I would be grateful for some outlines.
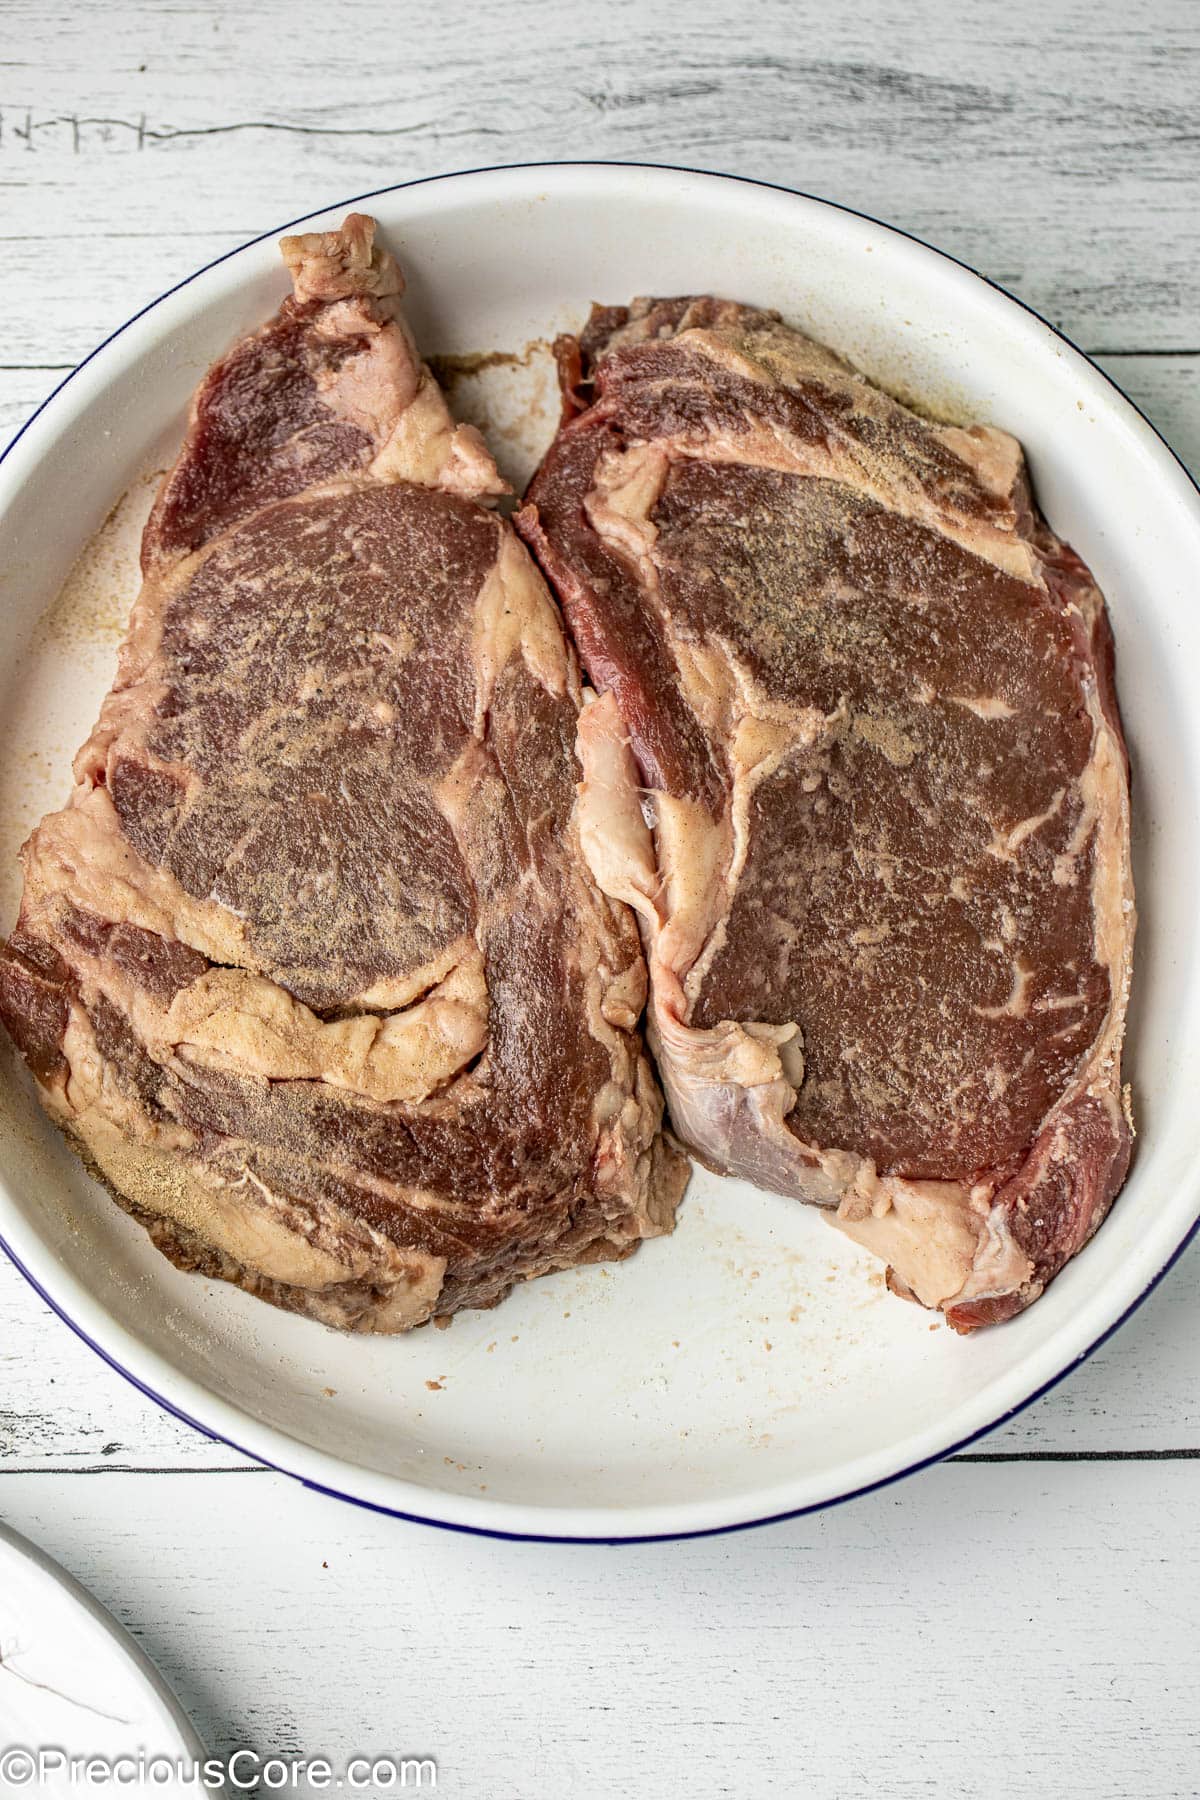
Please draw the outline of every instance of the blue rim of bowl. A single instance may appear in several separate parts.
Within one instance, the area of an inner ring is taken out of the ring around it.
[[[950,1458],[1016,1418],[1061,1383],[1123,1327],[1156,1288],[1200,1232],[1200,1214],[1165,1262],[1125,1311],[1066,1366],[994,1420],[936,1452],[890,1474],[824,1500],[745,1521],[681,1531],[590,1536],[506,1530],[433,1518],[360,1498],[286,1469],[197,1420],[144,1382],[93,1339],[46,1290],[1,1236],[0,1248],[47,1306],[107,1365],[168,1414],[210,1439],[310,1490],[373,1513],[464,1535],[524,1542],[614,1545],[677,1541],[723,1535],[781,1523],[838,1506],[893,1485]],[[622,168],[692,175],[733,182],[805,199],[871,224],[911,242],[968,273],[1033,318],[1078,355],[1131,407],[1200,495],[1200,483],[1145,414],[1095,360],[1030,305],[969,264],[908,231],[865,212],[780,183],[682,165],[606,159],[564,159],[483,166],[417,178],[375,189],[314,210],[250,239],[206,263],[147,304],[118,327],[56,385],[0,453],[2,464],[29,428],[70,382],[126,330],[171,296],[241,252],[288,231],[319,214],[432,183],[466,176],[552,168]]]

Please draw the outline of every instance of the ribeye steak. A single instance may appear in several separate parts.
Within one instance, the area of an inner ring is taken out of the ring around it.
[[[295,290],[273,319],[212,369],[196,395],[182,453],[163,483],[143,539],[143,585],[101,719],[76,760],[72,799],[31,835],[21,916],[0,962],[0,1011],[56,1119],[170,1258],[338,1326],[391,1332],[463,1306],[489,1305],[525,1276],[617,1254],[670,1225],[687,1166],[660,1136],[661,1100],[637,1032],[646,976],[635,922],[590,879],[578,838],[575,749],[580,680],[557,610],[520,539],[481,499],[504,489],[479,435],[453,422],[400,317],[397,265],[373,245],[374,222],[352,215],[338,232],[283,240]]]
[[[651,965],[650,1033],[676,1131],[709,1165],[834,1209],[845,1231],[889,1260],[892,1286],[946,1312],[961,1330],[1007,1317],[1029,1303],[1096,1228],[1126,1174],[1131,1136],[1120,1058],[1133,932],[1127,765],[1114,694],[1112,643],[1102,599],[1086,568],[1034,512],[1018,443],[998,429],[940,427],[921,418],[772,314],[706,297],[596,310],[580,343],[559,343],[568,416],[532,485],[520,526],[555,584],[598,700],[581,717],[586,849],[601,885],[639,910]]]

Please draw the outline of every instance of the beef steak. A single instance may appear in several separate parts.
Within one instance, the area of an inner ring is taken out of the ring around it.
[[[580,850],[574,746],[581,688],[555,605],[513,529],[479,501],[504,489],[479,435],[454,423],[399,314],[400,272],[373,243],[374,221],[352,215],[338,232],[283,240],[295,290],[268,325],[236,346],[200,386],[181,456],[164,480],[143,540],[144,583],[99,722],[76,759],[72,799],[29,838],[21,918],[0,959],[0,1014],[31,1067],[48,1109],[168,1257],[339,1327],[392,1332],[464,1306],[488,1306],[528,1275],[627,1252],[642,1237],[669,1229],[687,1165],[660,1137],[662,1103],[637,1032],[646,975],[633,918],[592,882]]]
[[[708,1165],[831,1208],[845,1231],[889,1260],[892,1284],[969,1329],[1025,1307],[1097,1227],[1125,1176],[1132,1133],[1119,1068],[1134,922],[1129,856],[1128,772],[1113,687],[1113,651],[1103,600],[1085,567],[1034,512],[1018,443],[997,429],[940,427],[916,415],[772,314],[706,297],[596,309],[581,342],[559,343],[567,417],[531,487],[519,525],[555,584],[588,674],[603,696],[581,716],[585,845],[598,880],[640,913],[651,971],[650,1033],[676,1131]]]

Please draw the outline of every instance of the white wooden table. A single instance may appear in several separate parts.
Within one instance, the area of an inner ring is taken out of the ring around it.
[[[1199,1788],[1200,1244],[1123,1331],[1066,1384],[971,1454],[829,1514],[720,1540],[619,1549],[500,1544],[411,1527],[312,1496],[172,1423],[84,1349],[5,1265],[0,1268],[0,1516],[54,1553],[126,1622],[167,1673],[210,1745],[310,1756],[399,1751],[436,1757],[441,1791],[493,1800],[627,1796],[1177,1795]],[[408,176],[506,161],[592,156],[681,162],[769,178],[860,207],[942,245],[1025,297],[1109,369],[1195,470],[1200,461],[1200,9],[1188,0],[859,1],[763,0],[743,11],[705,0],[511,1],[503,10],[347,0],[129,0],[120,7],[5,0],[0,33],[0,428],[6,438],[67,368],[134,310],[203,261],[299,213]]]

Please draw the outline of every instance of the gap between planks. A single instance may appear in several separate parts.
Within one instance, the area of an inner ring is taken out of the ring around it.
[[[961,1452],[940,1459],[940,1464],[1074,1464],[1127,1463],[1144,1464],[1200,1461],[1200,1447],[1173,1447],[1164,1449],[1104,1450],[1050,1450]],[[9,1477],[26,1476],[155,1476],[280,1475],[292,1480],[300,1479],[268,1465],[251,1463],[232,1465],[165,1465],[149,1467],[116,1463],[97,1463],[80,1465],[31,1465],[8,1467],[0,1464],[0,1482]]]

